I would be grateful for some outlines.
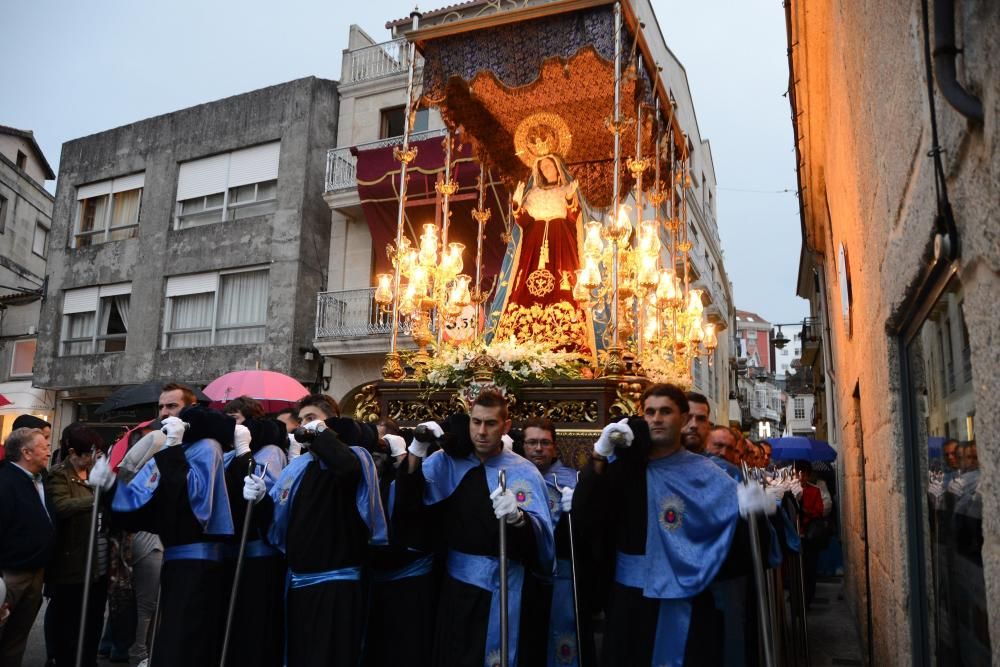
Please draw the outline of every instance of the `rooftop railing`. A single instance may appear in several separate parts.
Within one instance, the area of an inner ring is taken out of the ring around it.
[[[409,66],[409,52],[407,40],[403,39],[399,39],[360,48],[349,52],[348,59],[347,84],[376,79],[406,72]],[[418,55],[417,62],[417,68],[422,67],[422,59]]]

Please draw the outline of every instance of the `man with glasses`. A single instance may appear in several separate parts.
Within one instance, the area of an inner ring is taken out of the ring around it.
[[[55,528],[52,520],[53,510],[44,488],[46,468],[50,458],[49,441],[39,429],[22,427],[13,430],[4,443],[6,463],[0,467],[0,570],[7,589],[6,601],[0,601],[10,612],[6,623],[0,630],[0,667],[21,666],[28,636],[41,604],[44,569],[50,560],[55,540]]]

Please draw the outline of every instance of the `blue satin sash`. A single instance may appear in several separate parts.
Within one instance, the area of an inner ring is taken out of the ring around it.
[[[376,582],[387,582],[400,580],[430,574],[433,566],[433,555],[427,555],[403,567],[388,571],[374,571],[371,575],[371,579]]]
[[[295,573],[289,569],[289,588],[294,589],[303,588],[335,581],[359,581],[361,576],[361,569],[359,565],[314,573]]]
[[[220,562],[223,560],[224,550],[224,545],[221,543],[192,543],[188,544],[165,547],[163,554],[163,562],[178,560],[204,560]]]
[[[658,667],[662,665],[683,667],[686,641],[690,624],[691,606],[688,597],[679,599],[660,599],[658,612],[652,664]],[[629,554],[618,552],[616,556],[615,580],[620,584],[634,588],[642,589],[647,579],[645,570],[648,566],[646,556]]]
[[[450,550],[447,557],[447,572],[452,578],[492,593],[492,598],[487,628],[485,665],[499,664],[500,648],[500,597],[499,558],[469,554]],[[517,667],[517,651],[520,620],[520,609],[524,572],[523,565],[508,559],[507,564],[508,590],[508,631],[509,663],[510,667]]]

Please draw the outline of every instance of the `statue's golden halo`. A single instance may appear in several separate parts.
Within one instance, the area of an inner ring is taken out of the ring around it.
[[[546,155],[555,154],[564,159],[568,156],[572,141],[572,135],[566,122],[557,114],[546,112],[539,112],[527,117],[519,123],[515,131],[514,144],[516,154],[525,165],[532,166],[537,159]]]

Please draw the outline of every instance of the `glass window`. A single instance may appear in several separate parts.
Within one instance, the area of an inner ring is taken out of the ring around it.
[[[64,315],[62,346],[62,356],[124,351],[127,337],[130,293],[101,296],[97,299],[96,310],[72,313]]]
[[[36,339],[16,340],[13,345],[13,351],[10,376],[14,377],[19,377],[30,376],[32,372],[37,343]]]
[[[40,222],[37,222],[33,239],[32,252],[37,255],[43,258],[47,256],[47,252],[49,229]]]
[[[913,458],[918,466],[926,501],[920,504],[926,541],[923,548],[931,651],[940,665],[970,665],[991,664],[991,649],[982,556],[983,537],[981,484],[975,424],[976,409],[971,380],[973,370],[969,362],[969,382],[956,381],[954,360],[961,359],[967,346],[959,282],[953,279],[915,335],[906,345],[909,402],[912,418],[910,429],[917,446],[926,450]],[[930,392],[930,384],[943,380],[944,392]]]
[[[214,291],[168,296],[164,344],[166,348],[186,348],[210,345],[245,344],[260,343],[264,341],[268,294],[268,273],[265,269],[218,274],[218,286]],[[203,274],[211,278],[215,274]]]
[[[78,190],[78,202],[72,247],[79,248],[116,240],[135,238],[138,230],[144,179],[144,174],[141,173],[82,186]]]

